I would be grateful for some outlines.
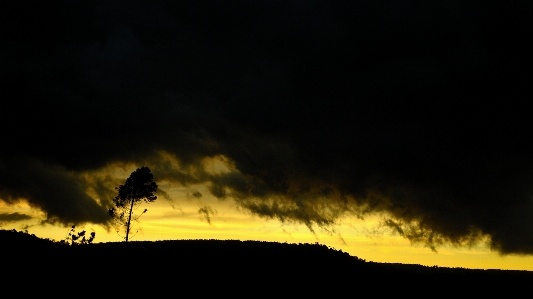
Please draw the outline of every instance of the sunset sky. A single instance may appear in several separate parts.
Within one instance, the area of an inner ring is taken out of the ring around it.
[[[139,206],[148,210],[135,225],[133,240],[204,239],[232,239],[324,244],[370,261],[461,267],[533,270],[533,153],[531,113],[526,104],[532,97],[530,76],[532,62],[529,38],[533,20],[533,4],[529,1],[360,1],[9,1],[0,1],[0,124],[3,132],[0,150],[0,229],[26,230],[42,238],[63,239],[71,226],[96,232],[96,242],[121,241],[107,213],[118,190],[132,171],[144,165],[150,168],[159,187],[157,201]]]

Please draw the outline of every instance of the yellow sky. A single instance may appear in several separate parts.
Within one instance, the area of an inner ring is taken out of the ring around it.
[[[487,269],[533,270],[533,256],[500,256],[496,253],[482,247],[472,248],[454,248],[448,247],[438,248],[438,254],[420,245],[410,244],[408,240],[391,234],[389,230],[380,227],[378,217],[363,220],[347,219],[337,227],[336,232],[328,232],[317,229],[313,235],[305,225],[262,219],[238,210],[230,200],[222,201],[204,196],[200,200],[185,196],[185,189],[173,189],[170,193],[174,200],[173,207],[168,201],[161,197],[153,203],[140,205],[140,211],[147,207],[148,212],[142,216],[136,227],[140,230],[130,240],[134,241],[149,240],[194,239],[231,239],[271,241],[293,243],[320,243],[343,251],[368,261],[418,264],[430,266],[457,267]],[[0,228],[20,230],[22,224],[29,225],[28,232],[42,238],[62,240],[68,232],[68,228],[49,225],[38,225],[33,221],[29,222],[3,223]],[[113,230],[107,231],[102,227],[90,224],[76,229],[96,232],[95,242],[114,242],[124,240]],[[12,213],[16,212],[38,216],[41,212],[31,209],[27,204],[21,203],[15,206],[0,205],[0,213]],[[211,224],[198,213],[199,208],[207,205],[217,212],[211,215]]]

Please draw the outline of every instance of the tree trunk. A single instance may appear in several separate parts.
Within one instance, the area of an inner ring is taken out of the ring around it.
[[[125,241],[128,242],[129,233],[130,229],[130,224],[132,213],[133,206],[134,202],[134,198],[133,200],[132,198],[131,203],[129,214],[128,220],[127,224],[126,237]]]

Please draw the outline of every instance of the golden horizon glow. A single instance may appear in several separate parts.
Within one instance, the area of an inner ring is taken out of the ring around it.
[[[355,219],[347,219],[336,228],[335,232],[327,232],[317,228],[314,235],[305,225],[290,223],[282,223],[276,220],[266,220],[238,210],[231,201],[222,201],[210,199],[197,200],[186,198],[179,201],[179,208],[173,208],[167,200],[159,199],[155,203],[141,205],[149,211],[142,216],[136,227],[139,231],[130,237],[130,241],[147,241],[201,239],[240,240],[264,241],[285,243],[319,243],[372,262],[415,264],[455,268],[518,270],[533,271],[533,256],[501,255],[480,246],[472,248],[456,248],[449,246],[438,248],[436,253],[425,247],[412,244],[404,238],[379,229],[379,217],[370,217],[364,220]],[[59,241],[66,237],[69,227],[47,224],[40,224],[35,220],[12,223],[3,223],[0,229],[18,229],[27,226],[28,232],[42,238],[47,238]],[[113,229],[109,230],[102,226],[88,224],[76,227],[77,231],[83,230],[96,232],[95,243],[124,241]],[[0,202],[0,213],[19,213],[43,218],[42,212],[32,208],[27,203],[21,202],[12,207]],[[198,212],[198,208],[207,204],[217,212],[212,216],[210,225]]]
[[[403,237],[393,234],[391,230],[380,226],[381,219],[378,215],[366,217],[364,221],[355,217],[342,219],[332,232],[314,227],[314,234],[305,225],[297,223],[283,223],[275,219],[264,219],[239,208],[232,199],[220,200],[212,196],[205,185],[190,186],[186,188],[166,181],[162,181],[158,183],[160,190],[165,192],[170,198],[160,196],[154,203],[140,205],[139,210],[149,209],[147,213],[143,214],[138,223],[132,228],[131,241],[183,240],[192,239],[248,240],[287,243],[320,243],[368,261],[392,263],[417,264],[428,266],[455,267],[478,269],[533,270],[533,255],[527,256],[508,255],[502,256],[481,246],[471,248],[446,246],[438,248],[437,254],[424,246],[413,244]],[[0,223],[0,229],[10,229],[25,230],[41,238],[46,238],[58,241],[66,238],[71,226],[65,226],[40,223],[40,219],[45,219],[45,214],[22,200],[10,206],[0,200],[0,213],[18,213],[31,216],[31,220]],[[114,179],[109,182],[111,188],[118,182],[122,183],[135,168],[133,164],[110,165],[98,171],[83,174],[86,180],[90,181],[98,177],[109,177]],[[77,225],[76,231],[96,232],[95,243],[123,241],[124,234],[120,235],[112,228],[94,224]],[[230,160],[222,156],[202,160],[204,170],[212,174],[218,174],[234,171],[235,167]],[[179,164],[172,155],[163,153],[162,157],[169,163]],[[93,189],[86,192],[100,203]],[[193,192],[200,192],[203,196],[193,196]],[[205,213],[200,213],[201,208]]]

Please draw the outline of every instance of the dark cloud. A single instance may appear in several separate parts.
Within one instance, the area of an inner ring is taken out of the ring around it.
[[[86,176],[116,162],[150,166],[156,179],[188,185],[204,183],[217,198],[235,200],[239,207],[260,216],[331,229],[346,215],[362,217],[372,212],[387,215],[383,223],[414,242],[421,242],[434,249],[443,244],[469,245],[488,236],[492,248],[502,253],[533,254],[533,163],[529,112],[524,105],[532,97],[527,76],[532,64],[527,37],[532,24],[532,5],[527,1],[468,3],[448,0],[436,3],[409,1],[378,3],[374,1],[124,1],[80,3],[71,1],[35,2],[1,1],[1,86],[4,108],[0,110],[0,125],[4,128],[0,153],[0,199],[10,204],[22,198],[45,212],[49,221],[106,223],[105,211],[113,192],[113,178]],[[217,157],[225,161],[229,170],[217,173],[209,170],[204,159]]]
[[[201,218],[206,220],[208,224],[211,224],[211,221],[212,217],[217,215],[218,213],[215,209],[209,206],[205,205],[198,209],[198,214],[199,214]]]
[[[24,200],[28,201],[31,206],[42,210],[46,215],[46,222],[53,223],[78,223],[93,222],[105,224],[109,220],[105,210],[97,201],[105,204],[107,198],[92,198],[87,193],[93,184],[81,175],[66,170],[60,166],[43,162],[37,158],[17,157],[9,156],[10,160],[3,160],[0,166],[0,197],[5,203],[12,204]],[[103,194],[104,190],[96,193]],[[99,188],[91,188],[95,191]]]
[[[0,223],[5,222],[15,222],[19,221],[32,219],[32,217],[28,215],[19,213],[17,212],[13,212],[15,213],[1,213],[0,216]]]

